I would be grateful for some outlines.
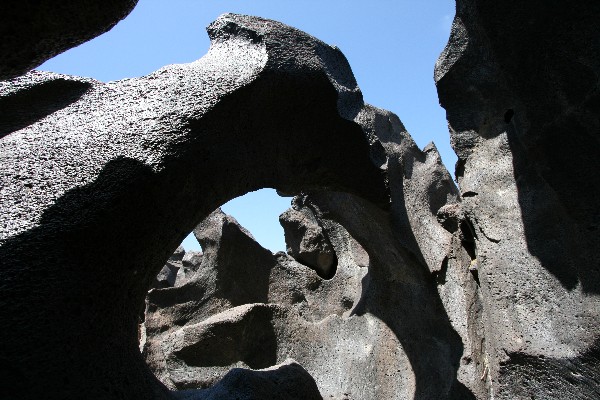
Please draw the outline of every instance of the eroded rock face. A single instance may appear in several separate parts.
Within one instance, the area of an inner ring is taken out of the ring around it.
[[[599,214],[600,182],[598,159],[600,49],[597,32],[600,4],[459,0],[450,41],[436,65],[435,77],[442,105],[446,107],[453,145],[459,157],[456,189],[433,144],[420,151],[395,115],[365,104],[344,56],[338,50],[290,27],[259,18],[225,14],[208,28],[212,43],[209,53],[195,63],[166,67],[146,77],[104,84],[92,80],[36,71],[0,84],[0,318],[8,328],[0,332],[0,398],[66,398],[189,399],[236,398],[463,399],[597,398],[600,378]],[[264,186],[299,195],[282,220],[288,232],[289,254],[268,252],[232,218],[215,209],[229,199]],[[8,77],[27,69],[43,55],[82,40],[61,32],[47,48],[9,60]],[[173,251],[193,227],[205,253]],[[112,6],[100,16],[104,29],[115,21]]]
[[[63,2],[44,0],[4,0],[0,4],[0,80],[10,79],[23,74],[38,66],[47,60],[67,50],[93,38],[109,30],[117,23],[131,12],[139,0],[86,0]]]
[[[148,364],[167,387],[178,390],[208,387],[223,377],[232,368],[267,368],[292,358],[309,371],[325,394],[344,394],[343,384],[332,384],[334,375],[347,384],[352,377],[345,369],[337,370],[341,363],[351,364],[337,353],[339,346],[331,346],[342,335],[351,342],[354,336],[363,336],[363,341],[370,341],[364,332],[357,332],[343,322],[361,293],[361,281],[367,270],[355,264],[346,249],[333,279],[325,280],[310,268],[297,262],[285,253],[274,254],[263,248],[231,217],[217,209],[193,231],[205,251],[198,270],[184,286],[154,289],[148,293],[145,323],[147,338],[142,349]],[[334,246],[350,247],[348,234],[339,226]],[[346,357],[355,350],[353,346],[343,346]],[[323,363],[322,359],[330,359],[331,363]]]
[[[348,65],[340,51],[288,26],[264,19],[225,14],[208,28],[212,43],[209,53],[195,63],[169,66],[145,77],[108,83],[49,73],[33,72],[0,84],[0,218],[0,290],[0,319],[11,327],[0,332],[3,397],[37,398],[51,393],[60,398],[78,397],[83,392],[90,398],[166,398],[168,391],[151,373],[138,351],[138,322],[148,288],[173,251],[191,229],[225,201],[261,187],[272,187],[291,193],[318,188],[345,189],[384,206],[390,202],[381,170],[371,162],[365,133],[353,118],[365,104]]]
[[[445,274],[452,237],[437,220],[436,210],[443,205],[459,207],[457,192],[433,145],[419,151],[395,114],[366,106],[356,119],[368,134],[372,156],[383,161],[380,166],[390,181],[392,204],[388,212],[358,197],[338,192],[314,192],[296,197],[292,208],[281,216],[291,254],[272,254],[258,245],[247,232],[218,210],[193,231],[206,251],[199,272],[186,287],[153,290],[148,295],[146,322],[148,334],[144,352],[150,365],[165,384],[174,390],[210,386],[232,367],[259,368],[293,358],[311,374],[324,398],[347,399],[474,398],[480,380],[471,363],[463,362],[461,357],[472,357],[470,349],[465,349],[455,327],[463,321],[451,322],[447,313],[460,313],[465,305],[453,296],[443,302],[435,277]],[[310,247],[301,243],[328,243],[338,260],[334,276],[321,277],[298,249]],[[252,295],[233,303],[218,282],[227,282],[233,293],[242,294],[253,288]],[[418,218],[408,217],[407,203]],[[207,288],[200,297],[192,288]],[[402,188],[421,188],[408,194]],[[181,313],[186,319],[168,320]],[[220,275],[230,271],[225,278],[206,278]]]
[[[444,210],[439,217],[445,221],[453,213],[457,222],[447,225],[456,231],[447,271],[451,273],[453,263],[466,264],[470,258],[470,271],[478,279],[471,295],[480,299],[476,314],[466,313],[473,322],[470,335],[473,343],[480,342],[481,364],[478,368],[488,395],[497,399],[546,398],[599,398],[600,364],[599,331],[600,311],[600,236],[599,232],[600,164],[600,112],[599,103],[600,51],[597,22],[600,17],[600,3],[588,1],[576,3],[531,1],[533,2],[459,0],[450,40],[436,66],[435,77],[441,104],[447,111],[452,143],[459,158],[456,173],[463,199],[460,210]]]
[[[287,253],[300,262],[310,267],[316,271],[320,277],[327,279],[332,278],[335,274],[337,263],[336,256],[332,246],[326,234],[311,210],[308,208],[299,205],[284,212],[279,218],[280,223],[284,229]]]

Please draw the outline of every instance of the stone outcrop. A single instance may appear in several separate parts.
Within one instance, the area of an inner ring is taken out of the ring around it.
[[[600,295],[600,245],[598,200],[600,196],[600,112],[599,103],[600,51],[597,22],[600,17],[600,3],[591,1],[573,3],[535,1],[527,2],[458,0],[450,41],[436,64],[435,77],[441,104],[446,109],[452,144],[459,158],[456,173],[463,201],[457,210],[444,209],[440,215],[455,232],[447,272],[462,258],[462,265],[471,259],[471,273],[478,279],[470,295],[480,299],[476,314],[466,313],[474,323],[469,336],[480,354],[480,372],[488,396],[498,399],[549,398],[587,399],[600,397]]]
[[[389,201],[382,171],[371,162],[367,140],[361,127],[352,120],[364,105],[361,94],[342,52],[299,31],[270,20],[229,14],[221,17],[207,28],[213,44],[206,56],[191,64],[168,66],[148,76],[109,83],[36,71],[0,84],[0,216],[0,261],[0,319],[11,327],[0,332],[3,397],[35,398],[51,393],[59,398],[77,397],[84,392],[88,398],[166,398],[169,392],[151,373],[138,351],[138,325],[147,290],[176,247],[198,222],[228,200],[261,187],[273,187],[291,193],[317,188],[349,191],[386,207]]]
[[[272,254],[254,241],[250,234],[218,209],[193,231],[205,251],[198,271],[185,286],[151,290],[148,295],[145,327],[147,334],[144,351],[147,362],[166,387],[180,390],[210,386],[232,368],[263,368],[292,357],[311,374],[324,398],[346,399],[473,398],[480,381],[473,364],[462,361],[475,355],[464,348],[454,323],[450,321],[444,306],[458,314],[466,303],[452,296],[444,303],[438,291],[436,276],[445,272],[452,236],[437,221],[436,211],[445,204],[458,206],[458,194],[433,145],[419,150],[395,115],[367,105],[357,118],[369,138],[371,148],[390,181],[392,204],[387,211],[355,196],[338,192],[314,192],[296,197],[291,208],[279,218],[285,230],[289,253]],[[332,275],[323,276],[318,267],[307,260],[302,242],[330,246],[338,263]],[[402,236],[403,232],[415,232],[411,237]],[[420,188],[409,193],[403,188]],[[416,217],[407,215],[407,207]]]
[[[337,263],[335,252],[326,234],[311,210],[307,208],[295,207],[288,210],[279,217],[280,223],[284,229],[287,253],[300,262],[310,267],[316,271],[319,276],[326,279],[331,278],[335,275]]]
[[[67,50],[91,39],[109,30],[122,19],[127,16],[136,5],[138,0],[85,0],[61,2],[46,0],[5,0],[0,3],[0,72],[0,80],[5,80],[19,76],[40,65],[45,61]]]
[[[600,48],[597,31],[600,3],[585,1],[575,3],[459,0],[449,43],[436,64],[435,79],[442,106],[446,109],[452,144],[458,156],[456,188],[433,143],[420,150],[395,114],[366,105],[342,52],[298,30],[260,18],[225,14],[207,28],[212,43],[207,55],[194,63],[168,66],[148,76],[109,83],[36,71],[0,83],[0,319],[5,325],[0,334],[0,398],[217,399],[463,399],[600,398],[600,319],[599,214]],[[78,25],[94,7],[73,5],[22,24],[18,18],[3,26],[1,79],[18,75],[48,57],[107,29],[129,12],[135,1],[112,1],[83,28]],[[271,254],[218,206],[233,198],[266,186],[295,196],[292,208],[281,216],[289,253]],[[187,252],[177,246],[192,228],[204,252]],[[57,23],[38,48],[46,19]],[[15,41],[19,28],[29,32]]]

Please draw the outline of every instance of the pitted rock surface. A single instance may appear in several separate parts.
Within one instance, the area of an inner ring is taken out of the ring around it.
[[[437,62],[434,75],[441,104],[446,110],[452,144],[458,156],[456,188],[433,143],[419,150],[396,115],[366,104],[342,52],[290,27],[263,18],[225,14],[207,28],[212,43],[207,55],[194,63],[167,66],[145,77],[102,83],[89,79],[35,71],[19,76],[47,58],[109,29],[131,10],[136,1],[86,1],[58,6],[45,1],[5,2],[1,7],[0,119],[0,318],[6,326],[0,334],[0,398],[183,399],[247,398],[258,399],[463,399],[600,398],[600,324],[599,211],[600,51],[597,23],[600,18],[600,2],[458,0],[450,41]],[[265,186],[295,196],[294,207],[283,216],[290,253],[273,254],[256,243],[251,234],[217,208],[230,199]],[[192,228],[205,253],[174,250]]]
[[[481,357],[474,360],[485,387],[481,389],[486,396],[498,399],[557,398],[586,399],[600,397],[600,330],[600,241],[598,200],[600,196],[600,142],[597,135],[600,130],[600,45],[596,20],[600,17],[600,2],[586,1],[576,3],[535,1],[524,3],[510,0],[491,2],[472,0],[457,0],[457,11],[448,45],[437,62],[435,76],[441,105],[446,109],[452,144],[459,158],[456,173],[463,200],[458,216],[453,247],[449,258],[447,280],[456,263],[463,275],[467,264],[477,284],[465,292],[480,304],[463,315],[470,338],[466,340]]]
[[[151,373],[138,351],[138,326],[146,292],[162,267],[188,232],[218,206],[235,197],[266,186],[293,193],[315,188],[347,190],[386,207],[389,201],[382,171],[371,162],[366,134],[351,118],[363,107],[362,96],[344,56],[336,49],[286,25],[260,18],[225,14],[207,28],[212,41],[208,55],[190,64],[167,66],[145,77],[105,83],[92,80],[35,71],[0,84],[0,216],[0,290],[0,318],[12,327],[0,333],[0,352],[8,379],[0,387],[11,397],[36,398],[50,393],[62,399],[85,394],[90,398],[166,398],[168,391]]]
[[[450,177],[441,164],[434,145],[419,151],[395,114],[367,106],[358,118],[368,136],[372,154],[377,151],[385,162],[381,167],[390,183],[392,206],[386,211],[356,196],[337,192],[314,192],[296,197],[291,208],[280,217],[288,239],[294,238],[295,243],[330,243],[338,263],[334,276],[319,276],[314,265],[308,267],[297,262],[297,248],[290,247],[290,255],[272,254],[261,247],[230,217],[217,210],[193,231],[205,251],[202,264],[190,287],[160,289],[149,292],[146,316],[148,335],[144,352],[148,362],[164,384],[173,389],[209,386],[231,368],[250,367],[257,361],[274,364],[288,358],[296,359],[313,377],[324,398],[346,399],[475,398],[469,387],[476,387],[479,379],[471,366],[460,365],[465,351],[455,325],[446,313],[459,313],[466,302],[442,301],[435,276],[441,275],[448,262],[444,258],[452,243],[452,236],[437,221],[437,207],[458,205],[458,193]],[[226,295],[222,281],[240,297],[254,287],[254,292],[234,302]],[[273,311],[263,318],[253,317],[250,311],[256,308]],[[418,219],[409,219],[404,204],[409,203]],[[442,254],[432,272],[426,260],[435,260],[436,254]],[[402,192],[405,187],[420,187],[424,192]],[[226,323],[228,333],[215,334]],[[412,237],[406,237],[403,232],[416,232]],[[182,351],[183,346],[197,351]],[[376,125],[385,118],[389,123]]]

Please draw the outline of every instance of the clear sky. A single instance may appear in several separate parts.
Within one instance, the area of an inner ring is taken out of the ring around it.
[[[396,113],[421,148],[431,141],[435,142],[449,171],[453,174],[456,157],[450,146],[444,110],[439,106],[433,78],[434,63],[447,42],[455,8],[452,0],[296,0],[141,0],[130,15],[107,33],[49,60],[37,69],[89,77],[104,81],[109,81],[145,75],[167,64],[190,62],[199,58],[207,52],[210,43],[204,28],[222,13],[229,12],[254,15],[277,20],[300,29],[342,50],[349,61],[366,102]],[[233,200],[223,206],[223,210],[232,215],[255,236],[262,245],[273,251],[285,250],[283,232],[278,222],[278,216],[289,207],[290,199],[278,197],[273,190],[265,189]],[[191,235],[183,242],[186,249],[200,249],[197,243]]]

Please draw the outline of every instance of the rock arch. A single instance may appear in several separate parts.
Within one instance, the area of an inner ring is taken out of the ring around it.
[[[3,221],[0,252],[2,292],[0,319],[14,323],[0,334],[5,375],[14,378],[6,382],[9,392],[31,397],[45,394],[65,398],[82,395],[92,398],[162,398],[167,393],[151,374],[137,352],[137,317],[150,281],[192,227],[226,200],[262,187],[273,187],[292,193],[304,189],[325,188],[351,192],[385,207],[389,203],[383,171],[371,161],[368,140],[362,128],[352,120],[363,106],[361,93],[341,52],[303,33],[273,21],[225,14],[207,29],[213,43],[208,54],[192,64],[168,66],[146,77],[107,83],[35,71],[0,85],[6,113],[12,112],[11,101],[52,82],[48,96],[73,97],[62,109],[22,116],[1,141],[3,191],[1,197]]]

